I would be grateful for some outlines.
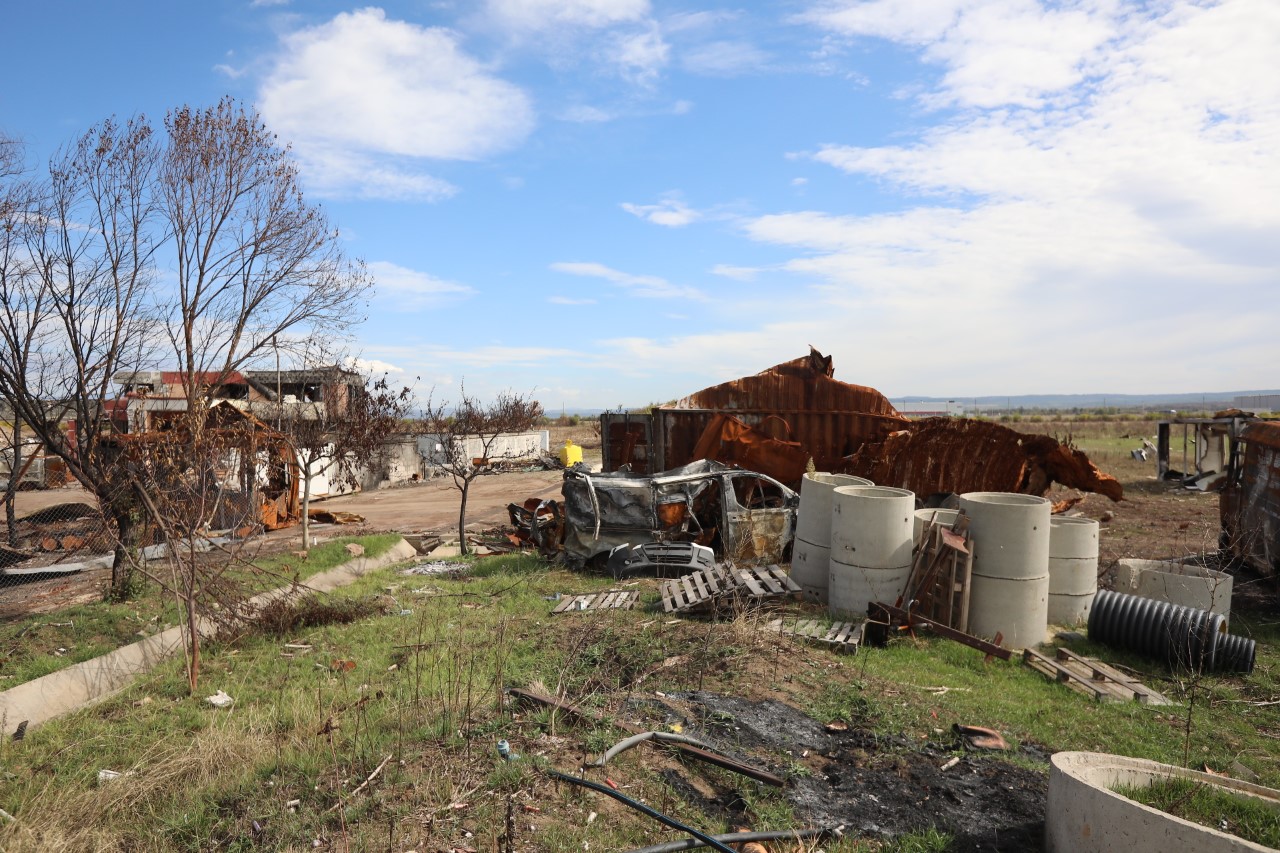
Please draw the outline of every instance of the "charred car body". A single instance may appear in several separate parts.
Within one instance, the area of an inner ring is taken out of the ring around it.
[[[768,476],[712,461],[702,460],[652,476],[627,472],[593,473],[578,465],[566,471],[563,486],[565,523],[564,556],[569,566],[607,565],[616,577],[647,569],[685,570],[707,568],[710,553],[740,561],[773,563],[789,561],[800,495]]]

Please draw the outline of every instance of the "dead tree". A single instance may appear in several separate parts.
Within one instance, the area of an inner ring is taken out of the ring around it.
[[[12,406],[13,414],[49,451],[64,459],[69,473],[97,497],[101,509],[114,520],[118,542],[111,589],[117,596],[128,590],[132,550],[142,526],[142,511],[127,471],[114,464],[115,456],[98,441],[102,425],[109,421],[115,371],[137,369],[146,362],[155,339],[154,256],[164,231],[155,218],[151,192],[159,151],[150,126],[140,118],[121,123],[111,119],[99,124],[51,159],[47,174],[27,180],[10,175],[3,191],[7,201],[0,213],[0,395]]]
[[[412,402],[412,388],[392,388],[385,374],[379,378],[357,374],[335,366],[310,370],[320,391],[320,400],[313,403],[302,401],[291,412],[281,413],[281,429],[290,439],[297,453],[301,471],[302,491],[301,509],[303,550],[310,548],[309,518],[312,477],[323,475],[353,490],[358,485],[361,472],[381,465],[385,457],[385,441],[401,429]],[[334,382],[334,377],[358,377],[358,382]]]
[[[493,449],[502,434],[528,431],[544,413],[540,402],[510,391],[500,392],[492,402],[487,404],[467,393],[464,386],[460,384],[458,398],[453,404],[428,402],[423,412],[426,429],[435,435],[439,450],[435,463],[450,475],[461,496],[458,527],[461,554],[469,553],[465,531],[468,493],[472,483],[494,460]],[[467,450],[469,442],[479,453],[475,457]]]

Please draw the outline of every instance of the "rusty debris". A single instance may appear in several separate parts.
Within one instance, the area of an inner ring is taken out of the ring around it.
[[[871,645],[883,645],[891,634],[901,631],[912,631],[917,628],[928,628],[938,635],[971,647],[990,657],[998,657],[1004,660],[1012,659],[1012,651],[1000,645],[1001,637],[998,633],[993,643],[957,630],[913,612],[885,603],[874,602],[869,605],[864,639]]]
[[[311,508],[308,513],[310,520],[323,523],[342,525],[343,524],[359,524],[365,522],[365,517],[357,513],[342,511],[336,511],[317,508]]]
[[[535,547],[544,558],[551,559],[562,550],[564,535],[564,517],[559,503],[554,500],[532,497],[525,500],[523,505],[512,503],[507,506],[510,521],[515,530],[515,544],[520,547],[529,546]]]
[[[1242,451],[1233,447],[1225,485],[1220,495],[1220,514],[1224,547],[1232,555],[1264,574],[1280,579],[1280,421],[1257,420],[1247,425],[1241,434]]]
[[[749,376],[707,388],[645,414],[607,413],[601,417],[603,470],[654,473],[705,459],[737,465],[769,475],[791,488],[797,488],[810,460],[815,470],[856,474],[883,485],[910,489],[923,498],[939,492],[1004,491],[1043,495],[1054,482],[1121,501],[1123,489],[1115,479],[1099,471],[1081,451],[1047,436],[1021,433],[994,423],[945,416],[915,421],[904,416],[876,389],[835,380],[831,358],[810,347],[810,354]]]
[[[967,746],[974,749],[993,750],[1006,750],[1010,748],[1007,742],[999,732],[988,727],[964,725],[957,723],[953,725],[953,732],[961,738]]]
[[[1000,491],[1044,495],[1054,482],[1083,491],[1099,493],[1115,501],[1123,500],[1123,488],[1115,478],[1098,470],[1083,452],[1048,436],[1024,434],[992,422],[942,417],[921,420],[878,441],[864,443],[838,471],[868,478],[877,484],[909,489],[921,497],[942,492]]]

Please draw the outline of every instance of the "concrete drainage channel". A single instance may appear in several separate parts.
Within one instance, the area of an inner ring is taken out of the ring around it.
[[[23,720],[32,727],[105,699],[130,685],[136,677],[182,649],[182,627],[176,627],[101,656],[46,675],[0,693],[0,727],[6,736],[12,734]],[[370,572],[417,556],[417,551],[402,538],[386,552],[376,557],[359,557],[307,579],[302,588],[314,592],[327,592],[348,585]],[[255,596],[249,603],[260,606],[290,593],[291,588],[285,587]]]
[[[1221,853],[1272,849],[1172,815],[1134,801],[1110,789],[1117,786],[1140,787],[1172,778],[1182,778],[1216,787],[1234,795],[1260,800],[1280,812],[1280,791],[1237,780],[1141,759],[1090,752],[1060,752],[1051,757],[1046,824],[1046,849],[1052,853],[1087,853],[1123,850],[1133,853]]]

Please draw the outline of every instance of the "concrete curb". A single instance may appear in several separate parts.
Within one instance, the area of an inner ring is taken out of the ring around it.
[[[183,628],[175,627],[143,640],[22,684],[0,693],[0,733],[9,736],[24,719],[30,729],[42,723],[106,699],[130,685],[137,676],[148,671],[183,648]],[[299,592],[327,592],[352,583],[371,571],[416,557],[414,548],[402,539],[386,552],[374,558],[360,557],[309,578],[298,588]],[[292,593],[295,588],[285,587],[255,596],[249,603],[258,607]],[[209,634],[209,626],[201,625],[202,634]]]

